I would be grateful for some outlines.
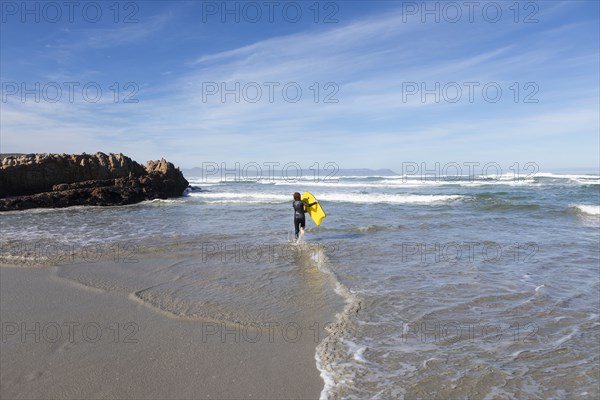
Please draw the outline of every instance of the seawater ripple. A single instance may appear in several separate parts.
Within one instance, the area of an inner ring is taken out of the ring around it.
[[[441,398],[599,398],[598,382],[600,375],[597,344],[600,339],[598,263],[600,259],[599,179],[597,175],[541,173],[527,179],[451,177],[434,182],[399,176],[373,177],[339,177],[334,181],[316,181],[307,176],[292,182],[284,180],[240,182],[189,178],[195,189],[178,199],[152,201],[124,207],[81,207],[1,213],[0,261],[22,267],[56,267],[58,277],[93,289],[121,293],[170,317],[249,325],[277,321],[308,320],[313,314],[335,306],[338,314],[327,326],[327,336],[319,343],[314,359],[324,381],[323,399]],[[308,219],[304,245],[293,244],[291,193],[311,190],[329,215],[318,228]]]

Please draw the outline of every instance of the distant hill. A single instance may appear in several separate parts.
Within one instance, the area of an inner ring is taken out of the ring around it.
[[[371,169],[366,169],[340,169],[337,175],[340,176],[389,176],[398,175],[397,173],[389,169],[379,169],[375,170]]]
[[[205,171],[199,167],[195,167],[190,169],[181,169],[185,177],[213,177],[226,176],[231,179],[232,177],[253,178],[258,174],[255,168],[248,168],[247,171],[236,171],[232,169],[225,171],[215,170]],[[393,176],[398,174],[390,169],[371,169],[362,168],[358,169],[341,169],[335,172],[331,169],[318,171],[318,176],[333,178],[343,176]],[[284,172],[280,170],[271,171],[269,177],[269,171],[266,166],[262,172],[262,178],[267,179],[271,176],[276,178],[284,176]],[[309,169],[303,171],[303,176],[313,176],[317,171]],[[291,175],[296,172],[293,168],[288,171]]]

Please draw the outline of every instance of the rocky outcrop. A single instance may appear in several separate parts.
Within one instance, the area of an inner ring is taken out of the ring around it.
[[[97,153],[93,155],[84,154],[78,155],[54,154],[32,154],[15,157],[3,158],[0,167],[0,197],[17,196],[51,191],[53,186],[62,183],[72,183],[84,181],[114,179],[133,175],[139,177],[145,175],[145,169],[139,164],[122,154],[111,154]]]
[[[188,185],[180,170],[165,160],[147,162],[146,168],[122,154],[112,154],[96,153],[95,155],[35,154],[3,158],[0,167],[0,211],[17,210],[41,207],[66,207],[76,205],[122,205],[135,203],[139,201],[181,196]]]

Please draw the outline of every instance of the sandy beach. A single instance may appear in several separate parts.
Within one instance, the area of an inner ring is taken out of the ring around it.
[[[319,397],[323,384],[315,365],[315,348],[319,338],[314,323],[320,321],[320,326],[334,316],[304,310],[312,319],[274,322],[268,326],[227,326],[218,322],[170,316],[144,304],[124,291],[91,288],[57,276],[62,267],[27,268],[3,266],[0,270],[1,292],[1,319],[2,325],[0,398],[36,399],[117,398],[193,399],[206,398],[314,399]],[[90,267],[88,265],[70,265],[71,271]],[[94,268],[99,270],[111,266],[95,264]]]

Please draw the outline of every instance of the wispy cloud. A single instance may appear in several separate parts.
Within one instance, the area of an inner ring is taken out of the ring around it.
[[[97,104],[47,105],[38,109],[18,103],[7,105],[9,112],[2,116],[3,131],[8,132],[10,146],[19,144],[17,132],[31,132],[39,125],[58,133],[63,128],[60,141],[105,146],[112,140],[144,158],[156,151],[191,167],[207,157],[225,160],[268,160],[335,158],[352,166],[375,159],[381,167],[394,162],[399,156],[441,157],[444,149],[460,154],[466,143],[476,151],[488,152],[489,143],[499,144],[518,140],[531,146],[543,137],[550,142],[563,141],[575,130],[589,138],[598,127],[596,107],[599,90],[589,88],[590,74],[571,70],[597,60],[598,50],[581,43],[568,46],[561,40],[553,40],[560,31],[581,36],[581,27],[568,21],[530,27],[530,31],[517,24],[492,25],[478,24],[459,29],[451,24],[404,23],[400,12],[372,16],[344,24],[269,38],[232,48],[208,52],[190,47],[179,60],[183,72],[171,73],[172,68],[159,67],[160,85],[140,86],[139,104],[111,104],[108,98]],[[117,46],[145,40],[166,27],[172,17],[165,14],[149,25],[89,33],[63,47],[73,52],[91,48],[102,50],[105,43]],[[406,96],[407,83],[424,84],[429,89],[455,82],[464,90],[461,99],[456,103],[420,93]],[[249,84],[250,97],[255,83],[262,89],[262,98],[255,103],[247,100],[242,92],[238,103],[232,93],[221,99],[222,84],[228,89]],[[503,98],[496,103],[486,100],[481,93],[482,86],[491,81],[503,89]],[[285,100],[281,90],[286,83],[295,83],[302,88],[302,98],[296,103]],[[537,103],[524,103],[524,96],[532,93],[523,86],[532,81],[538,85]],[[465,82],[478,82],[472,102]],[[205,92],[206,84],[216,84],[219,92],[212,96]],[[276,82],[273,101],[269,101],[269,82]],[[303,150],[306,137],[313,145],[309,155]],[[545,15],[555,13],[565,5],[553,5]],[[325,96],[334,94],[337,103],[325,103]],[[36,114],[29,126],[25,122],[32,112]],[[585,160],[594,161],[588,150]],[[327,82],[336,85],[326,89]]]
[[[45,47],[49,49],[55,49],[73,51],[87,51],[90,49],[102,49],[111,47],[135,44],[145,40],[152,35],[164,29],[165,25],[173,18],[173,14],[165,14],[146,18],[141,21],[136,23],[116,25],[106,28],[79,28],[63,29],[60,36],[53,37],[51,41],[48,41]]]

